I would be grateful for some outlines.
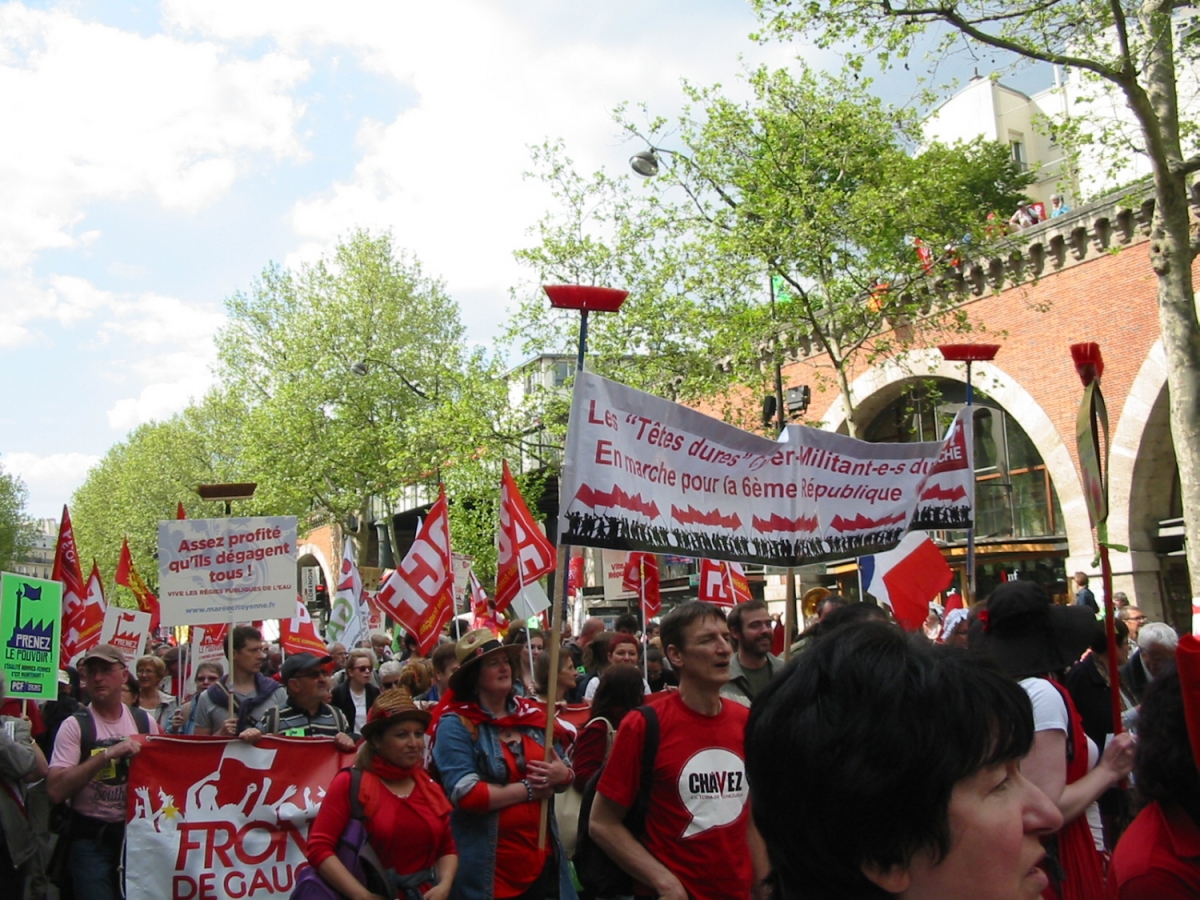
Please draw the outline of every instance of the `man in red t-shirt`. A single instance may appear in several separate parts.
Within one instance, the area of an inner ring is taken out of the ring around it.
[[[644,834],[640,841],[622,824],[628,809],[634,804],[641,779],[641,758],[646,719],[640,714],[632,713],[623,720],[596,793],[590,819],[590,834],[608,855],[639,882],[637,893],[671,900],[747,898],[767,874],[768,865],[763,845],[750,820],[743,748],[748,709],[719,695],[728,678],[733,643],[721,608],[691,600],[674,609],[662,622],[661,635],[665,653],[681,679],[678,690],[658,695],[653,704],[659,719],[659,746],[655,761]]]

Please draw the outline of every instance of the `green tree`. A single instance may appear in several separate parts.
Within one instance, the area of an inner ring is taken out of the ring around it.
[[[135,565],[151,587],[157,586],[157,521],[174,517],[181,501],[189,517],[223,516],[222,504],[201,502],[194,491],[198,484],[252,481],[239,462],[241,407],[225,393],[215,391],[166,421],[143,424],[110,449],[73,495],[70,506],[82,563],[96,559],[105,578],[107,595],[121,605],[136,606],[131,593],[113,583],[122,540],[127,537]],[[253,514],[262,508],[248,507],[237,511]]]
[[[617,115],[627,133],[652,148],[662,171],[639,193],[624,180],[599,174],[588,183],[572,172],[556,147],[544,148],[536,155],[565,209],[539,225],[540,244],[517,254],[544,279],[590,279],[631,289],[631,298],[620,314],[597,322],[593,344],[600,368],[638,370],[642,386],[688,399],[706,398],[734,386],[768,388],[777,365],[815,352],[841,393],[850,430],[856,426],[849,384],[855,366],[931,341],[934,335],[971,328],[952,293],[932,290],[912,242],[918,237],[930,248],[984,244],[986,212],[1014,204],[1029,181],[1001,146],[983,142],[911,152],[921,136],[913,115],[888,107],[852,78],[761,68],[748,76],[754,99],[735,103],[718,87],[685,87],[691,107],[675,122],[652,117],[643,128],[620,109]],[[556,322],[534,298],[523,306],[516,328],[528,340],[545,340]],[[726,395],[726,416],[745,419],[738,395]]]
[[[9,474],[0,467],[0,570],[12,570],[15,563],[23,559],[32,546],[32,523],[25,511],[28,495],[27,489],[24,483],[19,477]]]
[[[1192,594],[1200,595],[1200,326],[1195,300],[1191,265],[1200,249],[1200,234],[1192,230],[1189,219],[1189,192],[1193,174],[1200,170],[1196,122],[1180,115],[1179,80],[1187,72],[1193,85],[1200,45],[1181,20],[1195,5],[1161,0],[1116,3],[1109,0],[999,0],[990,4],[945,0],[936,4],[866,0],[755,0],[767,37],[815,39],[820,46],[861,47],[856,62],[873,53],[885,67],[907,58],[927,30],[940,29],[942,55],[965,40],[968,44],[1010,54],[1010,59],[1048,62],[1077,72],[1124,100],[1142,133],[1135,149],[1150,161],[1155,202],[1151,227],[1150,264],[1157,278],[1160,328],[1167,363],[1171,428],[1178,463]],[[1100,128],[1096,139],[1105,141],[1104,127],[1095,121],[1073,122],[1075,136]]]

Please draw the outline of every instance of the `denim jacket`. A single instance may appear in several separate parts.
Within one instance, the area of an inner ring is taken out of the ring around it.
[[[465,723],[456,715],[448,713],[439,720],[433,748],[433,757],[445,791],[455,808],[451,816],[451,827],[457,846],[459,865],[450,896],[452,900],[479,900],[493,897],[495,860],[499,826],[499,811],[478,814],[458,809],[460,801],[480,781],[501,786],[509,782],[497,726],[486,723],[479,724],[475,738]],[[550,837],[554,841],[559,870],[559,900],[576,900],[577,896],[571,877],[567,859],[558,838],[555,818],[552,811],[549,817]],[[541,729],[522,729],[544,745],[544,736]]]

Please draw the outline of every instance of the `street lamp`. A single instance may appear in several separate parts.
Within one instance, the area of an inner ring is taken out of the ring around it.
[[[647,149],[634,154],[629,160],[631,168],[638,174],[644,177],[653,177],[659,172],[659,159],[654,149]]]
[[[256,490],[257,483],[228,483],[226,484],[209,484],[197,486],[196,492],[203,500],[210,501],[223,502],[226,516],[231,516],[231,503],[235,500],[246,500],[252,498]]]
[[[937,347],[945,360],[949,362],[964,362],[966,366],[966,405],[969,412],[968,417],[969,427],[974,430],[973,403],[972,362],[992,361],[1000,349],[1000,345],[992,344],[944,344]],[[975,531],[973,526],[967,530],[967,544],[968,606],[975,601],[976,593],[975,549]],[[969,464],[974,465],[973,459]]]
[[[381,366],[389,370],[417,395],[424,399],[428,399],[427,393],[420,387],[409,380],[402,372],[386,361],[369,358],[352,363],[349,368],[351,373],[361,377],[369,374],[371,365]]]

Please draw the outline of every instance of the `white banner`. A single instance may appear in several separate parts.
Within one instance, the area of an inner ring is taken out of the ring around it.
[[[106,609],[99,640],[99,644],[110,644],[118,648],[124,657],[128,669],[133,673],[135,660],[144,653],[150,629],[151,613],[122,608],[111,605]]]
[[[258,517],[248,518],[167,520],[159,522],[159,580],[162,623],[168,625],[200,625],[292,617],[296,595],[296,517]]]
[[[624,589],[624,576],[628,555],[627,551],[603,549],[601,553],[601,561],[603,572],[603,578],[604,598],[606,602],[611,603],[632,598],[634,594]]]
[[[944,442],[870,443],[812,428],[791,425],[777,442],[746,432],[696,411],[582,371],[577,375],[568,431],[559,532],[566,544],[723,559],[780,566],[798,565],[878,552],[894,546],[909,529],[964,529],[971,526],[974,483],[967,411],[959,412]]]

